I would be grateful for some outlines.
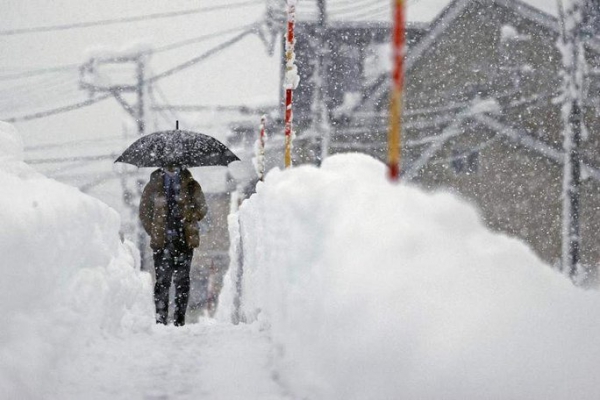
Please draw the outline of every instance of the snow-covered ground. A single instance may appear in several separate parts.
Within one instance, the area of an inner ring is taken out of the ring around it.
[[[9,125],[0,122],[0,183],[3,189],[0,199],[0,272],[0,302],[5,310],[0,330],[0,399],[36,400],[173,399],[287,399],[273,372],[271,344],[267,332],[259,330],[257,325],[237,326],[206,321],[182,328],[155,326],[150,274],[139,273],[138,252],[119,238],[119,215],[103,203],[70,187],[44,177],[22,162],[23,151],[19,134]]]
[[[157,326],[152,331],[119,337],[113,336],[95,342],[83,349],[74,357],[64,360],[59,367],[61,379],[50,399],[119,400],[164,400],[168,399],[187,400],[203,399],[216,400],[281,400],[290,399],[273,374],[272,347],[266,332],[258,330],[258,324],[234,326],[228,323],[218,323],[213,320],[202,320],[196,324],[189,324],[182,328]]]
[[[231,216],[232,233],[243,232],[232,240],[243,249],[243,270],[241,290],[242,315],[248,321],[256,321],[269,330],[276,350],[275,362],[282,384],[299,398],[317,399],[600,399],[600,386],[596,380],[600,356],[600,313],[598,292],[577,289],[563,276],[542,263],[527,246],[517,240],[486,230],[475,208],[450,193],[429,194],[408,185],[395,186],[386,181],[384,164],[364,155],[350,154],[329,157],[319,169],[306,165],[285,171],[272,170],[251,198],[243,203],[237,215]],[[237,265],[231,267],[221,299],[220,317],[228,318],[234,310]]]
[[[577,289],[565,278],[542,263],[525,245],[513,239],[487,231],[473,207],[449,193],[428,194],[408,185],[391,185],[385,178],[384,165],[364,155],[351,154],[329,157],[320,169],[308,165],[284,171],[274,170],[230,220],[233,236],[232,263],[218,311],[219,321],[204,319],[181,328],[154,326],[150,276],[137,271],[136,250],[119,239],[119,217],[114,210],[77,190],[41,176],[22,162],[22,146],[18,134],[8,125],[0,124],[0,221],[3,227],[0,237],[0,300],[6,311],[0,329],[0,399],[310,399],[600,399],[600,387],[595,380],[600,352],[599,292]],[[243,261],[242,312],[247,324],[233,325],[229,322],[234,310],[238,258]]]

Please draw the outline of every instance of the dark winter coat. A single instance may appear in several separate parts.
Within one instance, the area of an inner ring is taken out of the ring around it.
[[[151,237],[151,246],[154,250],[166,247],[167,216],[168,210],[164,182],[165,172],[161,169],[152,172],[149,182],[143,190],[139,210],[139,216],[145,230]],[[180,174],[181,186],[177,203],[182,214],[184,239],[187,246],[193,248],[199,246],[199,235],[198,222],[203,219],[207,212],[206,201],[200,185],[193,178],[191,174],[187,169],[183,169]]]

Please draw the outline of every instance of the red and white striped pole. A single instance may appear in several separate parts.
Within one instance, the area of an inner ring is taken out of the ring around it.
[[[295,20],[295,16],[297,0],[287,0],[288,9],[287,12],[287,29],[285,50],[286,68],[284,80],[285,98],[285,148],[284,163],[286,168],[291,167],[292,161],[291,154],[293,135],[292,123],[293,119],[293,113],[292,109],[293,101],[293,90],[297,88],[299,82],[299,78],[297,68],[295,64],[295,55],[294,51],[295,39],[294,34]]]
[[[392,54],[393,58],[392,83],[390,101],[390,114],[388,140],[388,164],[389,178],[393,181],[399,181],[400,165],[401,131],[403,101],[402,96],[404,77],[405,32],[405,19],[404,0],[393,0],[394,4],[393,10],[394,16],[394,23],[392,35]]]

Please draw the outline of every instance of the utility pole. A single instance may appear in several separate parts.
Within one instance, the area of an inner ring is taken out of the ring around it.
[[[137,71],[137,85],[136,89],[137,99],[137,112],[135,116],[137,125],[139,137],[145,134],[145,65],[146,56],[140,56],[137,60],[136,73]],[[135,214],[134,218],[137,218],[137,242],[140,253],[140,269],[144,271],[148,269],[146,260],[147,250],[147,238],[140,219]],[[132,204],[132,208],[137,211],[139,206],[138,205],[141,198],[145,181],[139,178],[135,181],[137,190],[136,203]]]
[[[89,91],[92,95],[98,92],[110,93],[135,121],[138,135],[142,137],[145,133],[146,104],[145,99],[147,88],[145,73],[148,52],[140,51],[129,55],[125,55],[94,57],[80,67],[80,87]],[[123,203],[130,210],[131,218],[137,222],[123,225],[131,230],[130,235],[135,241],[140,252],[141,270],[147,270],[146,255],[147,242],[145,233],[137,216],[138,206],[144,182],[144,179],[133,179],[134,189],[130,188],[130,183],[123,173],[121,179]],[[114,66],[130,65],[135,70],[135,84],[124,82],[114,82],[110,79],[109,72],[105,74],[101,69],[109,70]],[[132,105],[122,96],[128,93],[134,94],[135,100]]]
[[[572,0],[565,11],[562,7],[562,1],[558,2],[562,27],[562,39],[559,43],[563,56],[563,99],[564,137],[563,143],[564,155],[563,189],[562,266],[564,272],[568,274],[572,281],[577,284],[585,284],[588,279],[592,278],[594,272],[590,266],[583,265],[581,261],[580,205],[581,189],[581,157],[580,150],[583,139],[583,121],[582,108],[584,104],[584,85],[586,77],[586,66],[583,30],[583,21],[584,1]]]
[[[143,136],[145,132],[145,113],[144,108],[145,104],[144,97],[145,82],[144,84],[145,62],[144,63],[145,57],[140,56],[137,60],[136,73],[137,71],[137,83],[136,87],[137,101],[137,112],[135,116],[137,124],[138,130],[138,135]]]

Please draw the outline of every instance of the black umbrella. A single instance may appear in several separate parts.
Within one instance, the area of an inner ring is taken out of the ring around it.
[[[115,162],[124,162],[140,167],[156,167],[179,166],[193,167],[202,166],[225,166],[234,161],[239,161],[238,157],[223,144],[213,137],[200,133],[176,129],[177,130],[155,132],[139,139],[129,146]]]

